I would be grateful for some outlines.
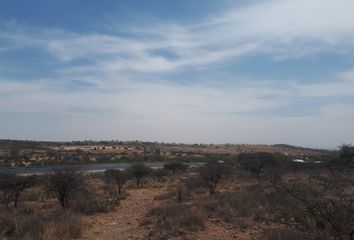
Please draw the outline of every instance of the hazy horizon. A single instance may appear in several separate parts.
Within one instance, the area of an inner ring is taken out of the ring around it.
[[[194,0],[167,1],[161,0],[133,1],[127,0],[96,2],[62,0],[58,1],[37,1],[3,0],[0,4],[0,139],[11,139],[57,141],[116,139],[183,143],[284,144],[325,149],[335,149],[343,143],[354,143],[354,0],[312,0]]]
[[[83,142],[137,142],[144,142],[162,144],[167,144],[188,145],[192,145],[196,144],[201,145],[229,145],[227,144],[234,145],[265,145],[269,146],[276,145],[289,145],[289,146],[305,148],[316,149],[328,150],[332,151],[333,150],[337,150],[341,147],[340,145],[330,148],[318,148],[314,146],[310,146],[292,145],[285,143],[273,143],[269,144],[261,143],[246,143],[226,142],[222,143],[208,142],[183,142],[163,141],[147,140],[131,139],[78,139],[64,140],[66,139],[58,140],[35,139],[0,139],[0,141],[18,141],[41,142],[45,142],[54,143],[58,142],[62,143]]]

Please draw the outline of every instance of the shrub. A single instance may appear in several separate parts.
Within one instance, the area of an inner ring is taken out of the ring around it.
[[[343,176],[347,173],[341,171],[339,176],[336,172],[322,176],[317,176],[309,178],[310,184],[304,184],[299,182],[287,183],[282,182],[274,183],[277,192],[282,192],[284,196],[281,204],[285,207],[281,210],[290,216],[283,222],[290,225],[295,225],[308,234],[316,235],[320,231],[321,235],[320,239],[330,238],[335,239],[352,239],[354,236],[354,195],[352,191],[348,191],[348,187],[352,187],[352,173],[347,177]],[[291,211],[285,210],[286,203]]]
[[[55,195],[63,209],[69,207],[69,201],[73,196],[73,194],[79,190],[82,186],[84,182],[83,178],[81,174],[77,168],[71,167],[65,167],[53,169],[53,172],[47,176],[45,183],[47,190]]]
[[[292,168],[292,162],[289,161],[289,157],[281,153],[255,152],[257,153],[242,153],[238,155],[237,160],[240,167],[245,170],[252,174],[253,177],[259,178],[263,174],[265,174],[269,177],[277,177],[287,169],[285,168]]]
[[[207,187],[211,196],[215,191],[218,183],[219,183],[221,179],[225,177],[230,173],[230,169],[229,168],[226,164],[217,162],[209,162],[199,168],[199,172]]]
[[[147,166],[146,165],[141,163],[137,163],[130,166],[128,170],[131,174],[136,180],[136,186],[139,187],[142,179],[147,176],[151,173],[151,168]]]
[[[263,232],[259,238],[259,240],[308,240],[317,239],[313,237],[315,236],[310,236],[298,231],[290,229],[281,229],[273,230],[275,229],[271,229]]]
[[[79,216],[71,213],[69,212],[63,212],[65,213],[60,213],[54,216],[54,218],[52,222],[51,221],[51,226],[52,232],[55,237],[55,239],[65,240],[66,239],[76,239],[80,237],[81,237],[83,231],[84,225],[81,220]]]
[[[187,231],[196,231],[204,228],[205,226],[206,217],[200,211],[191,208],[186,205],[182,204],[174,204],[163,207],[153,208],[148,214],[148,216],[156,216],[157,218],[155,226],[155,234],[162,236],[166,236],[171,235],[173,236],[181,234]]]
[[[101,212],[100,204],[96,198],[95,193],[87,189],[79,189],[81,190],[73,194],[71,206],[73,211],[88,215],[95,214],[93,213]]]
[[[110,183],[108,184],[113,183],[118,189],[118,194],[120,194],[122,193],[122,189],[126,182],[130,177],[129,171],[121,170],[109,169],[111,170],[106,170],[104,174],[105,176],[106,182]]]
[[[187,165],[179,161],[171,161],[169,162],[168,162],[164,164],[164,168],[167,170],[172,171],[173,174],[175,174],[175,172],[181,170],[181,171],[185,171],[188,167]]]
[[[9,203],[13,202],[15,208],[16,208],[18,204],[18,200],[23,191],[28,188],[34,185],[34,178],[30,176],[31,177],[18,176],[11,174],[0,174],[0,199],[3,204],[7,207],[9,207]]]
[[[153,170],[151,174],[153,179],[160,182],[168,175],[167,171],[164,169],[155,169],[157,170]]]
[[[205,189],[205,181],[199,176],[193,176],[184,180],[184,188],[189,191],[191,192],[196,191],[203,189]]]
[[[211,216],[220,218],[227,222],[235,222],[237,218],[254,216],[261,215],[259,200],[258,201],[259,194],[246,190],[236,192],[228,193],[224,193],[216,195],[211,196],[202,203],[202,209],[208,213]]]
[[[69,212],[59,212],[50,216],[42,216],[34,213],[28,214],[24,214],[18,211],[10,213],[2,213],[0,216],[0,239],[46,240],[59,240],[79,238],[81,236],[84,226],[80,218],[76,215]]]
[[[26,194],[21,198],[25,201],[41,201],[49,198],[49,196],[44,192],[30,192]]]

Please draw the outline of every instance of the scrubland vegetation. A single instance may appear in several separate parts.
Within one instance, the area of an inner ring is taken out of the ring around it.
[[[151,169],[142,163],[133,164],[128,170],[107,170],[103,175],[85,175],[76,168],[64,167],[53,169],[51,174],[40,176],[20,176],[0,174],[0,197],[1,203],[0,226],[0,239],[79,239],[85,236],[85,239],[95,239],[102,233],[90,230],[98,221],[108,215],[113,218],[122,214],[128,225],[133,213],[123,211],[130,206],[130,202],[137,192],[144,191],[144,195],[152,194],[153,204],[139,216],[139,224],[135,229],[140,229],[138,239],[214,239],[215,235],[222,239],[259,239],[263,240],[308,239],[354,239],[354,149],[349,145],[343,145],[335,154],[314,156],[301,163],[284,154],[260,152],[239,154],[237,157],[219,160],[211,159],[197,168],[189,168],[184,164],[175,160],[167,162],[162,169]],[[139,205],[148,204],[142,200],[134,209],[139,212]],[[119,226],[109,225],[108,232]],[[116,235],[111,235],[112,239],[121,239]],[[135,230],[130,238],[134,239]]]
[[[186,144],[166,143],[148,142],[132,141],[128,142],[114,141],[49,142],[22,141],[8,140],[0,140],[0,167],[18,166],[19,167],[32,167],[68,164],[127,162],[163,161],[186,162],[200,162],[212,160],[229,160],[241,153],[247,153],[266,152],[270,153],[279,152],[288,154],[292,156],[311,156],[319,154],[327,154],[331,151],[304,148],[286,145],[272,145],[224,144],[220,145],[208,144]]]

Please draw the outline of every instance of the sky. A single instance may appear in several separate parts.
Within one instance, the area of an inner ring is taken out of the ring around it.
[[[12,0],[0,0],[0,139],[57,140],[133,140],[187,143],[219,143],[272,144],[282,143],[317,148],[335,148],[343,143],[354,143],[354,0],[223,0],[107,0],[97,1],[75,0],[36,0],[32,1]]]

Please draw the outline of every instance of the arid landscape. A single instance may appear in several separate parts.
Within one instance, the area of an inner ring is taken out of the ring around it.
[[[196,162],[214,158],[218,160],[233,158],[242,153],[254,153],[258,152],[279,153],[284,154],[293,158],[304,158],[316,155],[327,154],[333,153],[334,151],[299,147],[282,144],[274,145],[230,144],[183,144],[131,141],[132,142],[115,141],[96,141],[68,142],[48,142],[22,141],[0,140],[0,164],[3,166],[35,166],[77,163],[99,163],[122,162],[159,161],[178,160],[188,162]]]
[[[173,148],[184,154],[193,150],[200,154],[202,148],[209,153],[218,149],[209,160],[203,159],[203,163],[196,167],[191,167],[178,158],[166,158],[159,167],[153,169],[147,166],[145,161],[130,162],[130,167],[124,170],[109,169],[103,172],[87,174],[79,170],[76,164],[53,166],[50,173],[42,175],[17,175],[4,173],[0,173],[0,198],[1,202],[0,227],[0,239],[32,239],[36,240],[79,239],[210,239],[259,239],[263,240],[312,239],[351,239],[354,234],[353,216],[354,212],[353,172],[354,148],[349,145],[342,145],[339,151],[325,151],[297,148],[289,146],[251,146],[251,150],[224,157],[226,145],[214,146],[187,146],[187,151],[180,145],[153,144],[165,150]],[[55,143],[35,143],[37,148],[61,149],[69,152],[73,149],[113,148],[108,144],[80,145],[76,143],[71,148],[68,143],[57,147]],[[282,152],[255,152],[256,148],[294,151],[295,155]],[[119,149],[129,146],[142,145],[136,143],[115,146]],[[221,160],[215,160],[219,153]],[[234,146],[227,146],[227,151]]]
[[[297,240],[354,240],[354,0],[93,0],[0,0],[0,240]]]

